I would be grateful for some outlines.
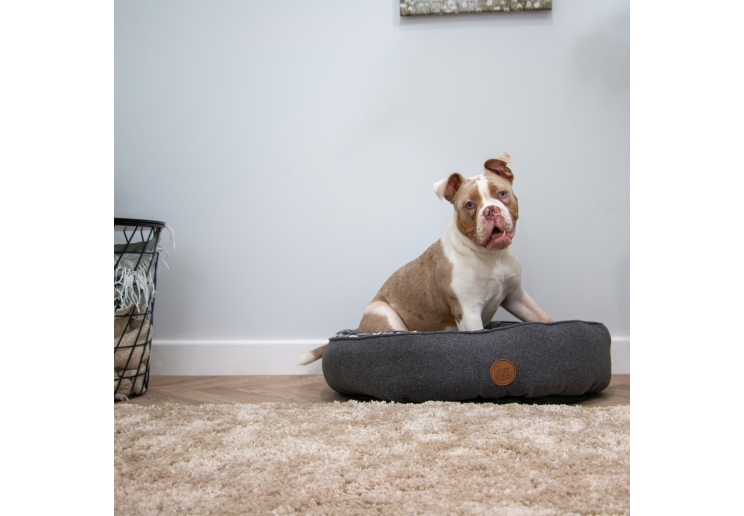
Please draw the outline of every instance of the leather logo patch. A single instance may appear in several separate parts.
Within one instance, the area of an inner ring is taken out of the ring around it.
[[[490,372],[490,376],[492,380],[496,385],[503,386],[509,385],[516,377],[516,369],[513,363],[508,360],[503,359],[495,362],[491,367]]]

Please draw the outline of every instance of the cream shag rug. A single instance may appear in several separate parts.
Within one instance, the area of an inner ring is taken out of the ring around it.
[[[115,405],[115,513],[133,515],[166,514],[322,514],[345,515],[368,514],[476,514],[503,515],[627,514],[629,510],[629,406],[604,407],[503,405],[430,402],[422,404],[364,403],[352,402],[324,404],[196,405],[169,404],[157,406]]]

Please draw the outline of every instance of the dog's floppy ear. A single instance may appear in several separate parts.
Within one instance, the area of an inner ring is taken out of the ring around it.
[[[511,170],[507,167],[507,163],[512,163],[512,158],[507,152],[498,158],[487,160],[484,165],[485,170],[496,174],[512,182],[513,182],[514,176]]]
[[[439,181],[434,184],[434,191],[441,200],[443,198],[451,202],[454,196],[464,180],[462,175],[458,173],[453,173],[448,177]]]

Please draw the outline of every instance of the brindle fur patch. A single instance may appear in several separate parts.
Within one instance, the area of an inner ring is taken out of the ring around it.
[[[475,185],[474,181],[468,180],[466,184],[461,187],[453,201],[455,207],[458,229],[470,239],[476,239],[477,223],[477,215],[483,202],[482,196]],[[474,202],[475,208],[470,210],[464,207],[469,202]]]
[[[384,331],[389,331],[394,329],[391,325],[387,317],[383,315],[375,313],[365,313],[363,316],[358,328],[356,330],[357,332],[370,333],[376,333]]]
[[[518,212],[518,200],[512,189],[511,182],[495,174],[485,174],[489,181],[489,193],[494,198],[505,204],[511,214],[512,222],[516,223],[519,215]],[[498,193],[502,191],[507,191],[507,199],[502,199]]]
[[[409,331],[439,331],[454,327],[462,319],[463,311],[451,286],[453,270],[451,262],[445,257],[441,241],[437,241],[424,252],[421,256],[397,270],[385,283],[372,301],[385,301],[397,312]],[[385,320],[386,329],[390,329],[386,318],[375,314],[364,314],[358,330],[369,333],[380,331],[376,317]]]

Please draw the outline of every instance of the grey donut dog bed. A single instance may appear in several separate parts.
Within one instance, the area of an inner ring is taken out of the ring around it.
[[[579,321],[560,321],[551,323],[535,323],[491,322],[484,330],[474,331],[356,333],[350,330],[341,331],[331,339],[323,355],[322,368],[326,382],[335,391],[350,396],[400,402],[451,401],[479,401],[546,403],[569,403],[588,398],[606,388],[611,379],[610,334],[602,323]]]

